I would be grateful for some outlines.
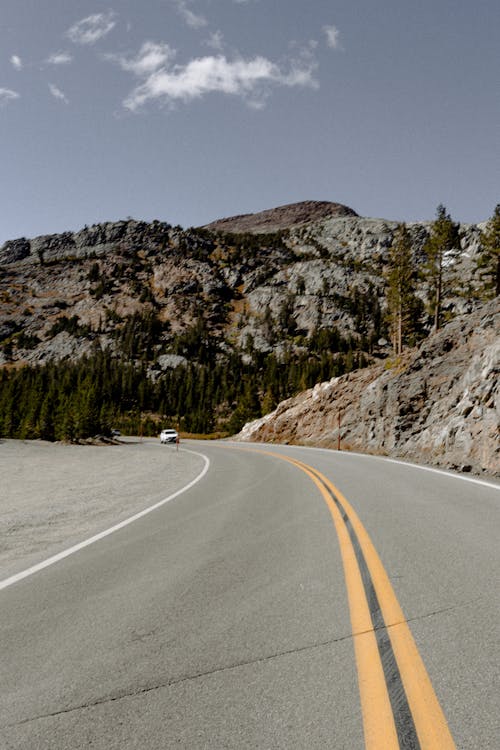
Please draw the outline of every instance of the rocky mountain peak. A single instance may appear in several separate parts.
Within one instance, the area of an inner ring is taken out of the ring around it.
[[[358,217],[357,213],[352,209],[342,204],[328,201],[305,201],[285,205],[255,213],[246,214],[220,219],[205,226],[207,230],[231,233],[270,233],[289,228],[301,224],[313,222],[328,218],[341,217]]]

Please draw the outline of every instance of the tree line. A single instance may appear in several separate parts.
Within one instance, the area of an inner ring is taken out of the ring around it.
[[[270,411],[282,400],[321,381],[357,368],[367,363],[363,354],[352,349],[352,342],[333,336],[335,352],[327,346],[320,351],[293,353],[291,349],[278,358],[273,354],[254,353],[249,359],[236,352],[220,361],[214,356],[204,363],[193,362],[169,370],[152,379],[146,362],[134,363],[121,360],[107,350],[96,349],[92,354],[74,362],[67,361],[51,362],[42,366],[0,370],[0,435],[13,438],[75,441],[100,434],[109,436],[114,427],[129,433],[157,434],[161,426],[167,423],[177,425],[183,432],[205,434],[213,433],[234,434],[247,421]]]

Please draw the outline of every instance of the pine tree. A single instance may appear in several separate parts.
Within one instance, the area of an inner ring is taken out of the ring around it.
[[[76,428],[73,407],[70,401],[68,400],[65,405],[65,409],[56,433],[56,438],[62,440],[73,442],[76,437]]]
[[[482,282],[482,293],[486,298],[490,298],[500,295],[500,204],[497,204],[493,215],[489,221],[485,229],[481,234],[481,250],[477,264],[480,271]]]
[[[38,429],[40,438],[44,440],[53,441],[55,436],[54,433],[54,426],[53,419],[54,407],[53,394],[47,394],[41,406]]]
[[[440,204],[437,209],[436,218],[431,227],[431,233],[424,247],[427,259],[424,269],[424,277],[429,285],[429,310],[434,319],[433,326],[435,332],[439,329],[441,321],[441,312],[443,296],[446,290],[446,284],[450,284],[451,278],[450,268],[459,251],[458,225],[453,222],[444,205]]]
[[[389,266],[387,274],[387,301],[391,336],[395,355],[401,354],[403,343],[411,327],[412,319],[412,314],[415,308],[415,269],[412,256],[412,243],[410,235],[405,225],[401,224],[397,227],[392,245],[389,252]]]

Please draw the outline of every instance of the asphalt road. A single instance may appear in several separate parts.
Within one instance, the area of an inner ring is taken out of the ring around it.
[[[290,447],[248,446],[196,442],[185,446],[210,458],[210,469],[196,485],[161,507],[38,572],[0,590],[0,748],[34,750],[138,748],[149,750],[175,748],[342,749],[408,747],[441,750],[448,747],[488,750],[498,749],[499,533],[500,488],[376,458]],[[154,441],[129,451],[166,449]],[[274,456],[272,452],[304,462],[310,470]],[[422,711],[412,691],[425,690]],[[342,510],[343,498],[355,509],[362,528],[353,512]],[[374,550],[378,552],[394,591],[393,595]],[[374,628],[361,624],[371,616]],[[405,616],[398,621],[399,604]]]

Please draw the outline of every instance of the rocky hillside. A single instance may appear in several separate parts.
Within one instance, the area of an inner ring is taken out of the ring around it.
[[[75,360],[99,346],[119,356],[147,358],[153,373],[183,362],[175,357],[192,357],[194,353],[179,340],[201,326],[222,358],[232,351],[244,352],[250,357],[271,352],[282,358],[284,351],[306,355],[318,330],[333,332],[343,340],[344,349],[361,350],[369,357],[387,354],[384,270],[397,223],[359,217],[350,209],[335,203],[305,202],[246,217],[214,223],[210,228],[184,229],[161,222],[146,223],[132,220],[95,225],[77,232],[8,241],[0,249],[0,365],[36,364],[61,359]],[[461,255],[452,268],[455,279],[443,301],[446,316],[469,310],[476,295],[477,282],[474,261],[479,245],[480,225],[461,225],[460,230]],[[422,248],[429,231],[429,223],[409,224],[417,267],[423,262]],[[149,337],[147,353],[126,344],[134,333]],[[426,290],[422,283],[418,294],[425,300]],[[431,321],[422,318],[423,332]]]
[[[0,435],[70,440],[109,432],[113,426],[129,432],[144,429],[154,435],[160,423],[174,423],[187,432],[234,434],[249,420],[270,412],[282,401],[314,385],[370,365],[382,367],[392,351],[387,320],[387,266],[398,227],[395,222],[360,217],[343,205],[324,202],[305,202],[201,228],[184,229],[161,222],[122,221],[85,227],[82,231],[6,242],[0,249]],[[461,225],[443,262],[442,321],[471,312],[486,292],[477,264],[481,238],[481,225]],[[418,278],[403,344],[417,343],[427,337],[433,324],[425,305],[429,289],[419,273],[425,266],[430,223],[407,224],[409,259],[413,277]],[[405,423],[401,412],[383,439],[373,438],[383,451],[399,443],[398,425]],[[367,371],[351,377],[368,378]]]
[[[241,440],[307,444],[337,448],[340,426],[341,446],[346,449],[392,456],[457,469],[500,476],[500,299],[498,298],[468,314],[457,317],[436,334],[432,335],[400,358],[332,379],[279,404],[272,413],[245,425],[239,436]]]
[[[240,215],[217,220],[205,226],[208,230],[218,232],[241,233],[247,232],[254,233],[266,233],[289,229],[305,223],[311,223],[325,219],[346,216],[357,217],[356,211],[342,204],[323,201],[305,201],[299,203],[289,204],[257,213]]]

